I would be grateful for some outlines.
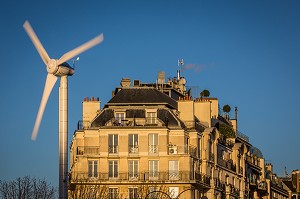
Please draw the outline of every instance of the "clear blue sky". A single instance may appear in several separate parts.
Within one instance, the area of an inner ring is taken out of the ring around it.
[[[58,82],[49,99],[37,140],[31,141],[31,134],[41,98],[46,75],[46,68],[22,26],[25,20],[29,20],[51,58],[58,58],[68,51],[103,32],[105,39],[103,43],[80,55],[74,76],[69,79],[69,140],[71,140],[77,121],[81,119],[82,109],[81,103],[84,97],[100,97],[103,106],[111,97],[111,91],[118,86],[122,77],[127,77],[145,82],[155,82],[159,70],[165,71],[168,78],[176,75],[177,59],[184,58],[186,66],[194,66],[182,73],[187,80],[187,85],[210,90],[211,97],[218,97],[221,107],[226,104],[239,108],[239,130],[249,136],[252,144],[261,150],[266,160],[273,163],[275,171],[282,176],[285,165],[289,172],[294,169],[300,169],[300,133],[299,129],[300,93],[300,0],[260,0],[242,1],[238,0],[186,1],[69,1],[40,1],[2,0],[0,4],[0,43],[0,66],[2,74],[0,80],[1,97],[0,110],[1,135],[0,144],[0,179],[14,179],[20,176],[29,175],[47,179],[57,187],[58,181]]]

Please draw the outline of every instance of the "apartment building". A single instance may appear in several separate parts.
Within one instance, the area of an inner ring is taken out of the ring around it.
[[[111,98],[100,111],[100,102],[98,98],[85,98],[82,104],[83,108],[82,120],[78,124],[77,129],[74,133],[70,148],[69,198],[179,198],[194,199],[202,198],[217,199],[270,198],[270,185],[265,177],[265,166],[264,159],[260,150],[251,145],[248,137],[237,130],[238,121],[236,108],[236,117],[232,119],[220,112],[218,98],[202,97],[193,99],[186,87],[186,81],[178,72],[177,76],[165,82],[164,73],[159,73],[158,78],[155,83],[142,83],[138,80],[132,81],[126,77],[121,80],[121,86],[115,89]]]

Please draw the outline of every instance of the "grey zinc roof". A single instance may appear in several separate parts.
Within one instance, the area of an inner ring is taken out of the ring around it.
[[[176,100],[173,99],[167,95],[154,88],[144,88],[138,87],[140,88],[124,88],[117,92],[115,96],[106,104],[109,105],[131,105],[129,104],[137,105],[141,105],[160,104],[164,104],[170,107],[177,109],[177,104]]]

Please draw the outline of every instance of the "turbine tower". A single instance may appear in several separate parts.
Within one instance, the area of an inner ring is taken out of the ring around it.
[[[68,199],[68,76],[74,75],[74,68],[70,67],[67,61],[85,51],[95,46],[103,41],[103,34],[99,35],[93,39],[70,51],[66,53],[59,59],[51,59],[42,45],[28,21],[26,21],[23,25],[24,28],[37,50],[46,66],[47,74],[46,81],[43,94],[37,116],[33,130],[31,139],[36,140],[39,128],[43,115],[49,96],[56,82],[58,77],[60,77],[59,98],[59,199]]]

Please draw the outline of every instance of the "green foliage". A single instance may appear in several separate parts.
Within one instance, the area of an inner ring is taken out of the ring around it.
[[[219,130],[221,134],[222,134],[227,138],[235,138],[235,132],[234,130],[231,126],[221,123],[219,125]]]
[[[229,113],[231,111],[231,107],[227,104],[223,106],[223,111],[227,113]]]
[[[201,97],[209,97],[210,95],[210,94],[209,90],[205,90],[207,89],[203,90],[200,94]]]

